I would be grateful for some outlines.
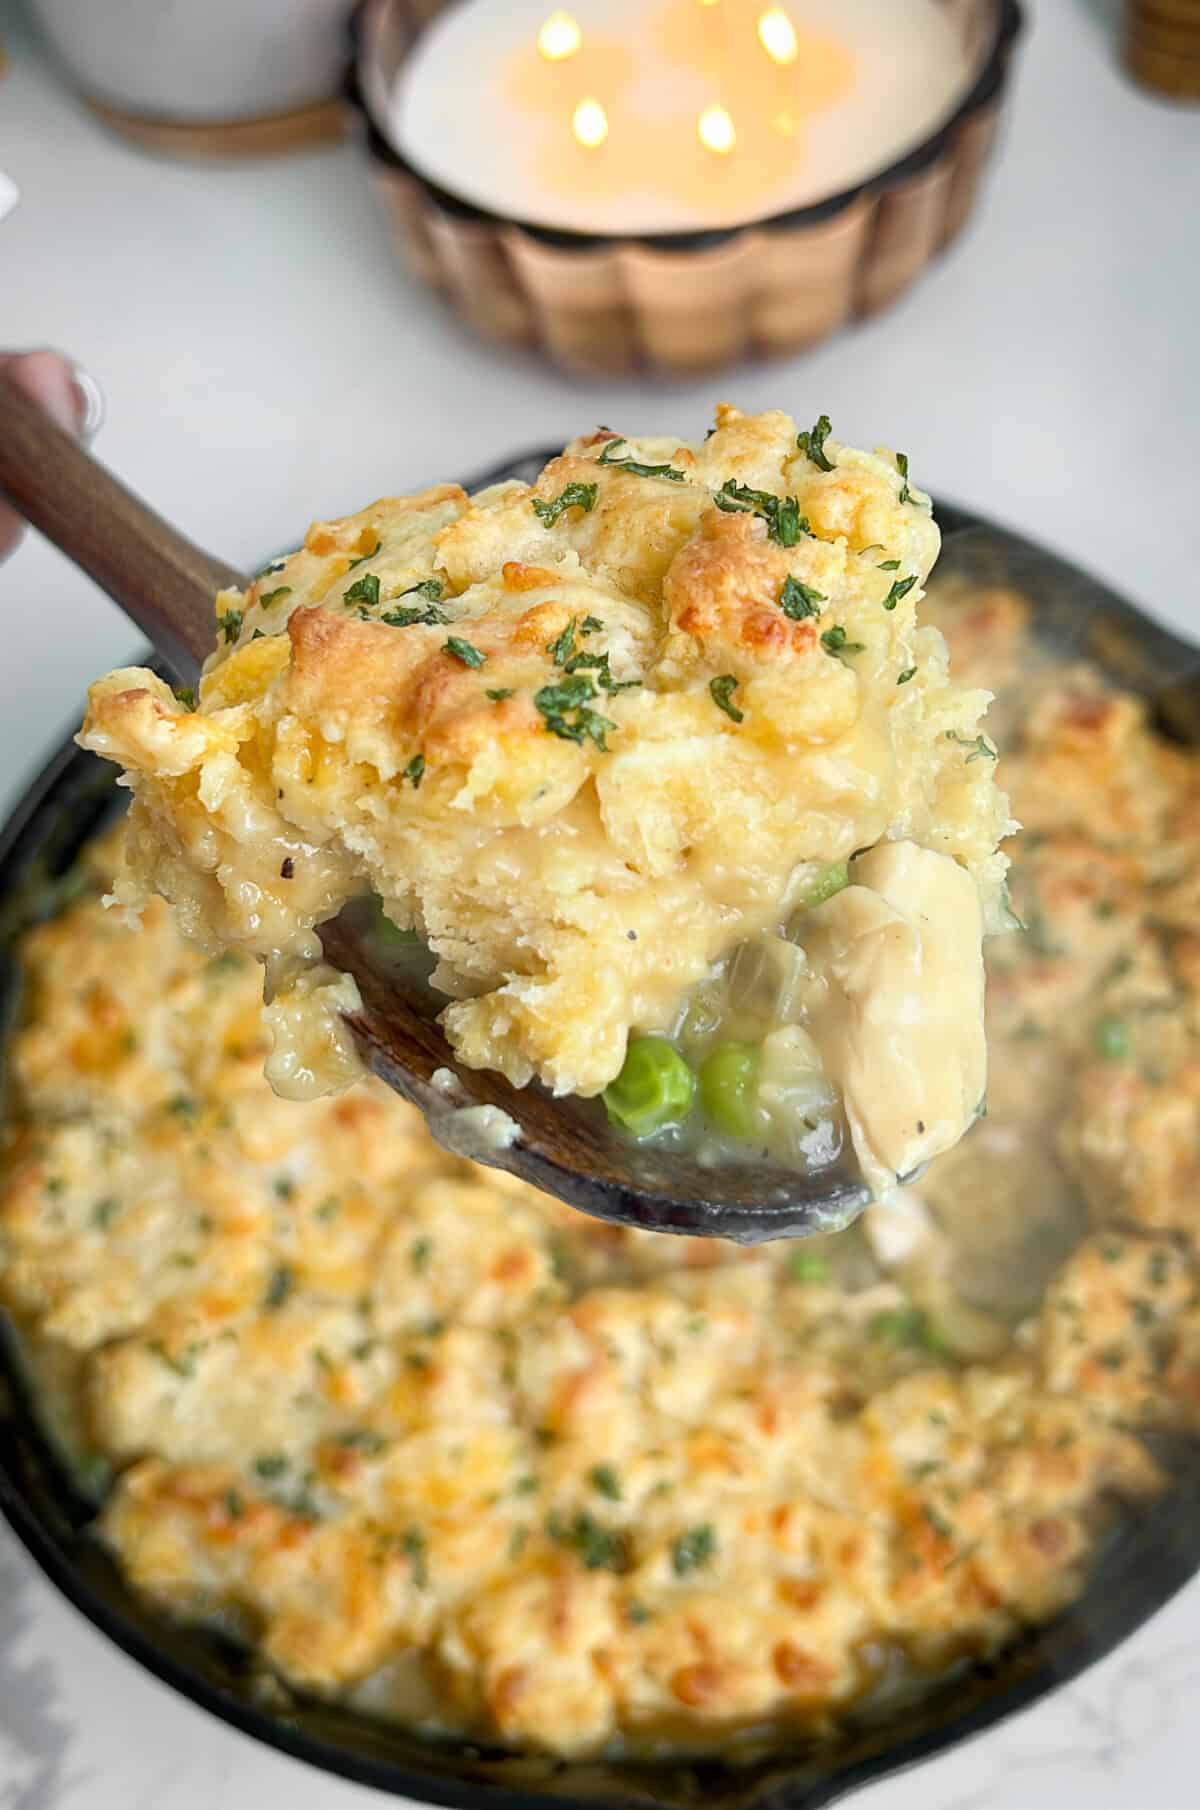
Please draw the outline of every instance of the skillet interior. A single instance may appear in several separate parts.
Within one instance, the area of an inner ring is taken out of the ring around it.
[[[300,1697],[263,1672],[253,1657],[215,1633],[173,1625],[140,1600],[87,1530],[92,1508],[76,1491],[38,1427],[10,1338],[0,1336],[0,1508],[38,1563],[78,1609],[135,1659],[184,1695],[261,1740],[330,1771],[406,1796],[478,1810],[501,1806],[658,1805],[674,1810],[703,1803],[717,1810],[818,1810],[860,1785],[948,1747],[1046,1693],[1116,1646],[1200,1569],[1200,1450],[1182,1444],[1162,1454],[1175,1480],[1166,1494],[1134,1518],[1124,1518],[1097,1552],[1093,1584],[1068,1612],[1022,1639],[985,1666],[965,1666],[912,1703],[862,1717],[834,1745],[767,1751],[741,1747],[735,1761],[620,1764],[517,1758],[458,1743],[436,1746],[352,1711]],[[1178,740],[1200,746],[1200,655],[1098,582],[1021,538],[952,507],[937,508],[947,542],[940,571],[981,584],[1011,585],[1033,599],[1039,634],[1055,654],[1092,659],[1122,686],[1153,698],[1157,726]],[[0,839],[0,1022],[7,1025],[16,1001],[11,938],[33,916],[46,915],[63,896],[75,855],[121,803],[112,767],[66,743],[31,786]],[[476,478],[470,487],[539,470],[549,453],[539,453]]]

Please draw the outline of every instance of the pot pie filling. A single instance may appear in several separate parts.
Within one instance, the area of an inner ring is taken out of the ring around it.
[[[268,1089],[255,962],[233,951],[206,958],[156,898],[136,928],[101,904],[120,846],[101,843],[85,858],[81,898],[24,940],[24,1014],[11,1046],[9,1108],[0,1155],[0,1285],[53,1431],[98,1502],[98,1533],[136,1586],[168,1613],[233,1628],[285,1681],[415,1725],[553,1754],[736,1749],[738,1734],[829,1737],[858,1705],[903,1693],[967,1656],[985,1657],[1073,1601],[1105,1529],[1167,1482],[1143,1435],[1200,1423],[1200,762],[1154,737],[1138,701],[1038,655],[1019,597],[949,594],[935,603],[963,674],[998,679],[1007,778],[1023,823],[1012,890],[1027,930],[991,944],[989,1114],[965,1142],[848,1231],[793,1247],[657,1237],[590,1222],[502,1172],[477,1168],[435,1146],[415,1112],[371,1081],[301,1104]]]
[[[472,497],[450,484],[311,528],[301,549],[217,603],[217,642],[193,706],[144,669],[119,670],[93,686],[81,742],[121,764],[135,797],[117,899],[136,908],[158,890],[207,949],[245,951],[267,959],[272,1086],[297,1099],[345,1086],[360,1070],[344,1014],[357,1001],[353,981],[325,967],[316,928],[356,895],[376,893],[390,922],[430,947],[445,1031],[459,1061],[564,1094],[605,1095],[611,1118],[631,1134],[697,1141],[719,1162],[755,1146],[791,1168],[830,1162],[847,1136],[877,1192],[953,1145],[979,1110],[985,1087],[981,936],[1004,923],[1002,838],[1011,827],[980,721],[989,693],[951,681],[943,637],[916,614],[940,542],[927,497],[910,484],[905,458],[858,452],[778,411],[750,417],[723,406],[706,441],[630,440],[605,430],[574,443],[530,485],[506,482]]]

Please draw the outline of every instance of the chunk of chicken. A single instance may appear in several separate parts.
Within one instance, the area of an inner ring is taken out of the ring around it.
[[[812,912],[803,942],[819,980],[814,999],[811,1025],[828,1072],[840,1088],[853,1142],[865,1177],[879,1195],[954,1145],[978,1112],[986,1085],[981,908],[975,880],[952,859],[904,840],[878,845],[852,863],[852,884]]]

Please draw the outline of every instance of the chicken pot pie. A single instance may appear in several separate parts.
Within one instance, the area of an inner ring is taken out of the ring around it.
[[[296,1098],[343,1086],[358,1070],[342,1011],[355,1003],[353,982],[324,968],[315,928],[355,895],[374,890],[395,927],[416,932],[438,959],[432,983],[449,998],[441,1021],[460,1061],[567,1094],[608,1094],[611,1115],[635,1134],[705,1135],[715,1154],[750,1139],[792,1165],[829,1160],[847,1129],[867,1178],[880,1189],[955,1143],[979,1107],[985,1086],[981,936],[1001,923],[1007,811],[980,722],[989,694],[951,681],[943,638],[916,615],[940,542],[927,497],[909,483],[905,458],[858,452],[778,411],[750,417],[724,406],[705,442],[625,439],[606,430],[574,443],[530,485],[503,482],[473,497],[447,484],[311,528],[300,550],[217,602],[217,643],[193,707],[146,670],[119,670],[93,686],[81,742],[123,765],[134,794],[127,864],[115,891],[127,905],[164,893],[186,931],[212,950],[248,951],[267,959],[272,1086]]]
[[[137,929],[101,904],[118,850],[98,845],[68,882],[75,903],[23,940],[24,1012],[11,1046],[0,1148],[0,1299],[14,1319],[44,1413],[97,1503],[99,1533],[134,1584],[167,1613],[233,1630],[290,1685],[422,1728],[538,1754],[761,1753],[765,1742],[827,1741],[862,1708],[876,1717],[970,1658],[986,1659],[1078,1597],[1115,1527],[1163,1490],[1179,1437],[1200,1427],[1200,757],[1153,734],[1141,702],[1041,653],[1019,596],[948,593],[930,600],[964,675],[996,681],[1018,816],[1013,896],[1028,929],[989,945],[989,1117],[920,1182],[832,1237],[754,1247],[629,1231],[587,1219],[501,1172],[478,1168],[434,1145],[417,1113],[369,1080],[336,1097],[295,1104],[268,1090],[255,964],[238,953],[205,958],[156,898]]]

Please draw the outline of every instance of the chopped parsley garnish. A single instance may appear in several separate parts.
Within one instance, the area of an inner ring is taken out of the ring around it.
[[[897,686],[903,685],[911,681],[916,675],[917,669],[915,666],[903,670],[899,675],[896,682]]]
[[[258,600],[259,604],[264,607],[270,606],[282,597],[291,594],[292,586],[283,585],[261,595]]]
[[[619,1476],[612,1466],[603,1463],[593,1466],[589,1472],[589,1480],[593,1488],[602,1495],[611,1500],[617,1501],[623,1499]]]
[[[902,504],[913,501],[909,485],[909,460],[907,455],[903,453],[897,453],[895,456],[897,468],[903,481],[898,500]]]
[[[379,619],[385,625],[400,628],[404,628],[415,625],[444,625],[451,619],[434,603],[430,603],[423,607],[410,607],[383,613]]]
[[[711,1524],[701,1524],[676,1537],[671,1546],[672,1565],[676,1575],[682,1576],[709,1563],[716,1551],[718,1542]]]
[[[236,640],[241,630],[243,619],[242,612],[231,609],[220,615],[217,620],[217,625],[227,644],[232,643]]]
[[[186,1095],[179,1094],[171,1097],[166,1103],[166,1110],[182,1119],[193,1119],[199,1114],[199,1105],[195,1100]]]
[[[281,1200],[289,1200],[295,1195],[295,1184],[291,1178],[286,1176],[281,1176],[276,1178],[273,1184],[273,1190],[277,1198]]]
[[[255,574],[255,582],[282,569],[286,562],[287,556],[281,556],[267,565]]]
[[[287,1456],[280,1454],[264,1454],[255,1459],[253,1467],[256,1474],[264,1480],[277,1479],[287,1471],[290,1462]]]
[[[380,598],[380,581],[378,575],[368,572],[348,587],[343,596],[343,603],[358,603],[372,607],[378,605]]]
[[[715,704],[735,723],[740,724],[744,719],[744,712],[733,703],[733,694],[737,690],[739,681],[732,673],[713,677],[709,684],[710,694]]]
[[[422,1273],[427,1267],[433,1252],[433,1240],[427,1236],[421,1236],[414,1241],[409,1250],[409,1256],[410,1266],[415,1273]]]
[[[515,695],[514,688],[505,688],[490,689],[485,692],[488,699],[494,702],[501,702]]]
[[[175,692],[176,699],[189,711],[194,711],[196,707],[196,697],[194,689],[187,687],[180,687]]]
[[[828,472],[834,470],[834,464],[828,459],[825,449],[825,443],[831,432],[831,424],[829,416],[821,415],[812,429],[797,434],[796,444],[798,449],[815,465],[822,471]]]
[[[685,478],[685,473],[669,464],[651,465],[640,463],[630,458],[613,458],[616,448],[626,445],[626,440],[622,437],[609,442],[598,457],[595,463],[624,471],[631,475],[642,477],[658,477],[681,483]]]
[[[369,559],[373,558],[382,550],[382,541],[377,539],[374,547],[369,550],[350,562],[349,569],[353,569],[359,565],[363,564]]]
[[[1097,1054],[1106,1061],[1119,1062],[1127,1059],[1131,1051],[1130,1029],[1127,1021],[1121,1017],[1109,1015],[1101,1018],[1094,1027],[1093,1040]]]
[[[589,614],[584,619],[580,627],[580,633],[585,635],[602,630],[605,625],[601,619]]]
[[[302,1487],[288,1500],[279,1503],[292,1517],[312,1523],[319,1522],[322,1518],[322,1511],[307,1488]]]
[[[913,574],[903,579],[898,579],[893,582],[889,592],[883,603],[883,608],[888,611],[894,610],[898,602],[904,598],[918,582],[918,574]]]
[[[900,559],[891,559],[880,563],[877,569],[884,571],[893,572],[900,569],[901,563]]]
[[[848,641],[845,627],[836,625],[820,635],[821,643],[827,653],[834,657],[844,660],[847,655],[863,651],[865,644]]]
[[[752,511],[768,522],[768,538],[785,547],[796,546],[802,534],[811,533],[808,518],[800,516],[798,500],[792,496],[779,497],[769,492],[751,489],[730,478],[713,497],[714,503],[724,511],[734,513]]]
[[[628,1540],[623,1532],[605,1527],[586,1511],[581,1511],[568,1523],[563,1523],[557,1515],[551,1515],[546,1524],[546,1532],[551,1539],[573,1551],[587,1570],[609,1570],[619,1575],[630,1570],[631,1558]]]
[[[921,1510],[923,1517],[936,1537],[948,1540],[953,1537],[953,1528],[939,1513],[935,1508],[928,1504],[923,1504]]]
[[[563,667],[575,651],[575,635],[577,618],[572,616],[563,630],[546,648],[556,666]]]
[[[428,1582],[428,1571],[426,1559],[427,1544],[425,1536],[419,1528],[411,1527],[402,1534],[400,1546],[409,1559],[414,1584],[419,1588],[425,1588]]]
[[[95,1203],[92,1209],[91,1218],[93,1224],[99,1228],[107,1227],[120,1205],[119,1198],[112,1196],[108,1196]]]
[[[779,599],[780,606],[785,616],[794,621],[800,621],[820,614],[820,605],[827,600],[827,596],[801,582],[793,576],[789,576],[784,582]]]
[[[225,1512],[230,1519],[239,1519],[243,1517],[245,1510],[243,1499],[237,1490],[231,1488],[226,1492],[224,1500]]]
[[[443,651],[451,655],[467,667],[478,670],[485,663],[487,656],[472,644],[458,637],[449,637],[443,646]]]
[[[606,733],[616,728],[616,724],[590,708],[590,701],[598,695],[595,686],[587,675],[581,673],[566,678],[560,683],[543,687],[534,695],[534,704],[543,717],[547,731],[561,738],[580,744],[590,739],[600,751],[607,752]]]
[[[1162,1287],[1168,1279],[1169,1264],[1166,1252],[1161,1249],[1150,1254],[1148,1266],[1148,1275],[1150,1283],[1155,1287]]]
[[[533,510],[546,527],[552,527],[567,510],[577,508],[586,513],[594,508],[599,488],[596,483],[573,482],[567,486],[554,501],[546,501],[540,498],[531,499]]]
[[[352,1428],[337,1435],[337,1445],[349,1450],[357,1450],[371,1456],[377,1455],[387,1448],[388,1442],[384,1436],[369,1428]]]
[[[602,690],[611,695],[627,689],[638,688],[642,682],[636,679],[624,681],[617,681],[611,673],[608,653],[590,653],[585,651],[576,654],[565,663],[564,671],[570,675],[582,670],[591,670]]]
[[[967,757],[966,765],[983,758],[994,760],[998,758],[996,749],[982,734],[974,738],[965,737],[953,731],[946,731],[946,738],[974,751]]]
[[[401,776],[401,780],[409,780],[413,786],[414,790],[420,786],[426,767],[425,757],[421,754],[416,754],[407,764]]]
[[[415,606],[389,611],[379,618],[386,625],[401,628],[416,625],[442,625],[450,620],[438,606],[443,594],[444,586],[440,580],[430,578],[419,582],[399,593],[399,597],[420,596],[426,600],[425,607]]]
[[[577,618],[573,616],[558,636],[545,647],[556,665],[569,676],[585,670],[593,672],[601,689],[610,695],[640,685],[640,680],[617,681],[611,673],[608,652],[597,653],[577,649],[575,640],[578,623]],[[604,626],[594,618],[588,618],[580,633],[589,633],[587,623],[591,623],[594,629]]]
[[[818,1254],[805,1251],[796,1251],[789,1256],[787,1268],[789,1277],[792,1281],[804,1283],[824,1283],[830,1280],[832,1272],[828,1259]]]
[[[181,1353],[171,1354],[161,1340],[151,1341],[149,1348],[169,1369],[182,1378],[191,1378],[195,1373],[195,1360],[201,1345],[195,1343],[185,1348]]]
[[[279,1265],[272,1274],[265,1293],[263,1303],[266,1308],[274,1310],[279,1308],[286,1302],[294,1287],[294,1273],[288,1265]]]

